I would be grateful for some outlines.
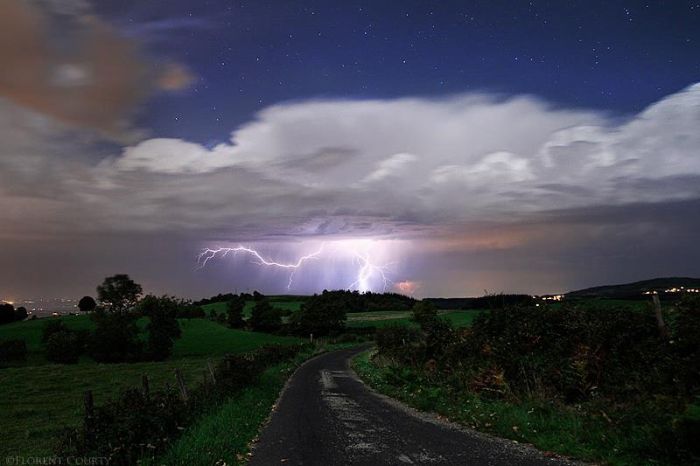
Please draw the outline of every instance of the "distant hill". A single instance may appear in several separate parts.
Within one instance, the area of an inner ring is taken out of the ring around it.
[[[685,289],[700,289],[700,278],[678,277],[668,277],[666,278],[658,278],[630,283],[625,284],[598,286],[570,292],[565,294],[566,298],[573,298],[596,297],[620,299],[630,299],[643,297],[645,292],[651,292],[655,291],[662,294],[667,293],[667,290],[678,289],[682,287]]]

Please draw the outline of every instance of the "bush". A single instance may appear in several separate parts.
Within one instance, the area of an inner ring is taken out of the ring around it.
[[[416,322],[422,327],[428,324],[433,321],[437,318],[437,308],[433,303],[429,301],[424,300],[418,302],[413,306],[412,311],[412,319]]]
[[[65,324],[62,319],[54,319],[48,321],[44,326],[42,332],[42,343],[46,344],[51,336],[56,333],[63,332],[68,332],[69,330]]]
[[[275,308],[266,300],[256,301],[255,307],[254,305],[249,322],[249,323],[253,331],[267,332],[271,333],[280,330],[282,323],[280,311]]]
[[[10,340],[0,341],[0,364],[12,362],[20,362],[26,360],[27,349],[25,341],[17,339],[18,340]]]
[[[46,345],[46,356],[49,361],[62,364],[73,364],[78,362],[79,357],[83,351],[79,337],[75,332],[69,331],[60,331],[51,334],[48,339]]]
[[[276,345],[261,348],[251,353],[226,356],[214,370],[215,385],[210,381],[199,386],[190,392],[188,400],[184,402],[177,392],[171,389],[147,393],[143,390],[131,389],[124,392],[117,398],[94,410],[94,417],[86,417],[81,427],[66,431],[55,452],[59,458],[74,458],[107,457],[107,464],[130,466],[139,463],[139,459],[155,457],[162,452],[200,415],[246,386],[252,384],[268,366],[293,358],[300,350],[302,346],[282,346]]]
[[[398,359],[398,360],[406,363],[415,364],[424,357],[415,350],[422,347],[423,343],[419,329],[413,327],[401,325],[389,325],[376,330],[375,336],[378,352],[383,355]]]

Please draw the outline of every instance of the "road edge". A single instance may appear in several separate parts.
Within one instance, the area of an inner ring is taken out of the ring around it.
[[[355,380],[361,383],[371,394],[385,403],[419,420],[450,429],[455,430],[478,439],[497,444],[505,450],[522,457],[530,457],[534,456],[545,461],[554,461],[573,466],[594,466],[600,463],[589,463],[555,453],[546,457],[544,452],[531,444],[509,439],[478,431],[451,420],[434,412],[422,411],[406,404],[401,401],[379,392],[363,380],[354,370],[352,362],[358,356],[374,348],[370,347],[347,358],[346,362],[350,376]]]

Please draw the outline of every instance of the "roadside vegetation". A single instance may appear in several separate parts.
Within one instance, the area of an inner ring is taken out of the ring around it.
[[[574,307],[565,304],[515,307],[481,313],[470,328],[456,328],[429,306],[417,306],[414,311],[415,326],[389,326],[377,330],[375,353],[357,358],[354,365],[359,375],[375,388],[420,409],[433,411],[473,428],[534,445],[541,449],[579,458],[619,465],[650,464],[698,464],[700,429],[700,301],[689,296],[665,310],[666,328],[661,328],[650,306],[609,307],[601,308],[580,301]]]

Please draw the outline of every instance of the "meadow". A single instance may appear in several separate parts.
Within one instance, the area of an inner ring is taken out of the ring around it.
[[[174,368],[180,369],[188,385],[198,383],[208,360],[214,360],[228,353],[246,352],[267,344],[290,344],[298,342],[297,338],[229,329],[217,323],[203,319],[179,319],[183,335],[176,342],[172,359],[162,362],[148,362],[125,364],[98,364],[86,357],[82,357],[79,363],[74,365],[49,364],[44,357],[41,333],[47,319],[39,319],[0,326],[0,339],[22,338],[26,341],[28,349],[27,363],[21,366],[0,369],[0,423],[3,433],[3,440],[0,444],[0,457],[17,454],[42,456],[50,454],[54,443],[63,428],[80,422],[84,391],[92,390],[97,405],[127,388],[140,385],[142,374],[147,374],[154,389],[162,388],[165,383],[174,384]],[[70,329],[91,329],[92,322],[87,315],[61,317]]]
[[[411,311],[373,311],[375,312],[351,313],[348,314],[347,323],[348,328],[369,327],[375,327],[380,328],[392,325],[416,325],[411,318]],[[459,327],[469,326],[480,313],[485,310],[449,311],[438,311],[439,315],[451,322],[454,326]]]

